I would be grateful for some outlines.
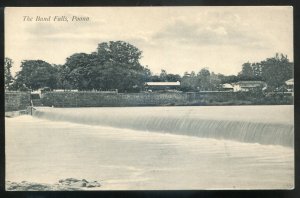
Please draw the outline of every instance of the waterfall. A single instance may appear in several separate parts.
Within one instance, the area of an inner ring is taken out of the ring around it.
[[[263,119],[258,120],[240,119],[226,119],[232,113],[228,112],[222,116],[212,113],[208,116],[196,116],[190,111],[185,112],[181,109],[177,111],[175,115],[173,110],[170,112],[166,111],[162,108],[156,108],[154,112],[151,108],[136,108],[132,110],[129,108],[83,108],[74,109],[38,108],[32,115],[36,117],[56,121],[67,121],[82,124],[107,126],[119,128],[125,128],[148,132],[156,132],[183,135],[194,136],[206,138],[224,139],[250,143],[255,143],[277,145],[292,147],[294,146],[294,127],[292,123],[288,122],[270,122]]]

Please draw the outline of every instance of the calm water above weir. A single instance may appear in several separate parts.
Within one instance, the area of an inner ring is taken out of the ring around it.
[[[6,180],[15,181],[25,180],[35,182],[52,183],[67,177],[81,178],[100,181],[102,185],[101,189],[229,189],[261,189],[292,188],[294,184],[293,115],[293,106],[217,106],[213,107],[131,107],[109,108],[38,108],[33,116],[21,116],[13,118],[6,118]]]

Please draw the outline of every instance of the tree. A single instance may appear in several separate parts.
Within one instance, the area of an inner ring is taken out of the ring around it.
[[[64,84],[71,85],[72,88],[76,88],[82,90],[89,90],[93,89],[102,90],[117,89],[121,92],[126,92],[137,91],[141,89],[143,85],[143,83],[150,79],[151,71],[147,68],[142,66],[139,62],[142,52],[134,46],[128,43],[121,41],[111,41],[98,44],[97,52],[94,52],[90,54],[82,53],[76,53],[67,58],[66,63],[61,67],[64,74],[62,78],[67,80]]]
[[[197,77],[196,76],[194,71],[193,70],[190,74],[187,72],[185,72],[183,77],[181,79],[181,90],[184,91],[197,91],[198,81]]]
[[[250,80],[254,78],[254,74],[253,69],[250,63],[248,61],[246,64],[245,62],[242,66],[242,70],[239,74],[238,77],[242,80]]]
[[[66,63],[62,66],[61,71],[61,77],[66,80],[62,80],[64,87],[68,85],[69,87],[78,89],[83,90],[94,88],[95,87],[91,87],[91,84],[93,80],[93,67],[98,63],[93,61],[93,56],[95,59],[95,55],[83,53],[76,53],[67,58]]]
[[[170,82],[174,82],[181,81],[181,76],[177,74],[167,74],[167,81]]]
[[[160,81],[163,82],[167,82],[168,81],[167,76],[168,75],[166,71],[167,70],[162,69],[159,78],[160,76]]]
[[[149,81],[156,82],[161,82],[160,76],[156,75],[152,75],[150,79],[152,79]]]
[[[239,78],[238,77],[234,75],[230,75],[226,76],[222,74],[218,74],[218,78],[221,80],[221,84],[225,84],[227,83],[231,84],[229,83],[234,83],[239,81]]]
[[[6,57],[4,61],[4,68],[5,84],[5,89],[10,89],[10,86],[13,81],[13,78],[11,74],[11,70],[13,63],[12,59]]]
[[[252,63],[252,67],[254,75],[254,76],[259,77],[261,77],[262,73],[262,65],[259,63]]]
[[[260,62],[262,69],[261,76],[265,81],[267,84],[269,88],[276,88],[281,86],[284,85],[285,81],[290,79],[293,78],[293,68],[294,66],[292,62],[290,62],[286,55],[280,54],[279,56],[278,52],[275,56],[276,57],[268,58],[265,60]]]
[[[18,90],[19,89],[25,86],[26,87],[35,90],[43,87],[56,88],[57,69],[48,63],[44,61],[40,60],[26,60],[21,63],[21,71],[17,73],[15,82],[15,86]]]
[[[99,57],[100,57],[102,63],[108,62],[116,64],[119,64],[130,69],[140,69],[141,67],[139,61],[142,56],[142,51],[139,50],[139,49],[132,45],[123,41],[111,41],[107,43],[106,42],[98,44],[97,52]]]
[[[57,70],[57,76],[56,80],[57,82],[57,88],[60,89],[71,89],[73,88],[69,80],[67,79],[68,75],[70,72],[69,68],[65,67],[65,65],[53,65]]]
[[[218,75],[213,72],[212,72],[210,76],[210,82],[212,90],[219,90],[221,87],[220,88],[221,80]]]
[[[111,41],[107,43],[99,43],[97,50],[97,56],[98,64],[101,65],[102,69],[100,72],[101,79],[104,89],[117,89],[121,92],[135,91],[142,88],[144,81],[147,77],[149,73],[149,69],[147,69],[141,65],[139,61],[142,56],[142,51],[130,44],[123,41]]]
[[[163,69],[162,68],[158,81],[163,82],[173,82],[180,81],[181,79],[180,75],[176,74],[171,74],[167,73],[167,71]]]
[[[210,71],[206,68],[202,68],[204,69],[201,69],[197,75],[198,81],[198,86],[200,89],[201,90],[211,90],[212,88],[212,86],[210,80]]]

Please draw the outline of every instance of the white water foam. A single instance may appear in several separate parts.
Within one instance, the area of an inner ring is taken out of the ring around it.
[[[194,136],[209,138],[235,140],[243,142],[248,142],[266,144],[275,144],[293,147],[294,139],[293,110],[293,106],[254,106],[226,107],[217,107],[141,107],[119,108],[71,108],[67,109],[53,108],[39,108],[34,112],[34,116],[55,121],[67,121],[71,122],[91,125],[108,126],[118,128],[122,128],[133,129],[141,131],[151,131],[175,134]]]

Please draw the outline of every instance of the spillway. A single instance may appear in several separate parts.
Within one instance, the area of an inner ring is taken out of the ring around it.
[[[211,107],[146,107],[90,108],[38,108],[34,111],[33,116],[54,121],[64,121],[82,124],[106,126],[118,128],[132,129],[144,132],[154,132],[174,134],[207,138],[233,140],[241,142],[265,144],[280,145],[290,147],[294,147],[294,131],[293,106],[215,106]]]

